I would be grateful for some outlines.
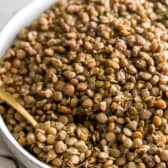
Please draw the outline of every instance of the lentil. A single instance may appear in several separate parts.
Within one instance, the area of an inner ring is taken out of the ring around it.
[[[168,161],[168,151],[166,150],[162,151],[161,150],[160,157],[163,162],[164,161]]]
[[[107,118],[106,114],[102,113],[98,113],[100,114],[97,114],[96,119],[98,122],[103,124],[107,122],[108,118]]]
[[[56,153],[60,154],[61,153],[65,152],[66,150],[66,143],[65,145],[63,141],[58,141],[55,146],[55,149]]]

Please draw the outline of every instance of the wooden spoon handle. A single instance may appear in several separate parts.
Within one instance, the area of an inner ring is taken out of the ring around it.
[[[31,124],[35,127],[37,125],[37,121],[33,118],[31,114],[28,114],[30,113],[26,111],[24,107],[19,104],[10,94],[6,92],[4,88],[0,87],[0,98],[6,102],[18,112]]]

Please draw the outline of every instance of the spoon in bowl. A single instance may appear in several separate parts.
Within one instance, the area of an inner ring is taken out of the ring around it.
[[[23,106],[18,103],[13,96],[6,91],[5,90],[3,87],[0,87],[0,98],[6,102],[6,103],[12,107],[24,117],[34,128],[37,124],[37,122],[29,112],[27,111],[26,110]]]

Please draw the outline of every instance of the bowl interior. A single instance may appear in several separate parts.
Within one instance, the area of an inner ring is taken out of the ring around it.
[[[34,1],[18,12],[16,14],[7,24],[2,30],[0,33],[0,58],[2,58],[6,51],[11,45],[16,36],[20,30],[22,28],[28,25],[36,18],[45,10],[49,8],[52,4],[53,4],[58,0],[34,0]],[[9,148],[15,154],[14,156],[20,160],[24,165],[29,167],[31,166],[30,162],[34,166],[31,168],[49,168],[49,167],[34,157],[30,154],[18,144],[12,135],[9,131],[3,120],[1,116],[0,117],[0,132],[2,137],[5,141],[7,144]]]

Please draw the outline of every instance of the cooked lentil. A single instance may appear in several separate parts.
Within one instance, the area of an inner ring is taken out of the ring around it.
[[[69,0],[66,2],[58,2],[45,12],[28,27],[21,30],[12,46],[8,50],[3,61],[0,61],[0,85],[3,84],[6,88],[35,118],[39,123],[36,129],[30,125],[16,112],[12,109],[4,102],[0,100],[0,111],[8,127],[18,142],[36,157],[52,167],[57,168],[69,167],[112,168],[164,168],[168,167],[168,114],[167,106],[168,90],[168,64],[167,60],[168,56],[168,38],[167,1],[141,0]]]

